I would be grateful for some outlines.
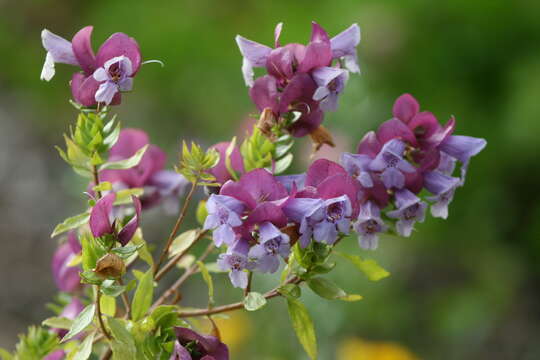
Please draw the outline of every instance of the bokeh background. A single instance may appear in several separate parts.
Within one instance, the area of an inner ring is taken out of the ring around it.
[[[328,302],[304,291],[304,299],[315,320],[322,359],[539,359],[540,351],[540,205],[537,187],[540,181],[540,1],[525,0],[382,1],[378,0],[286,1],[134,1],[1,0],[0,8],[0,346],[13,349],[17,334],[51,314],[43,305],[55,294],[49,264],[56,242],[48,237],[54,224],[83,208],[85,185],[59,158],[52,145],[59,145],[76,112],[69,104],[68,82],[73,69],[66,65],[57,65],[57,75],[49,84],[38,80],[45,54],[40,42],[40,30],[46,28],[69,39],[80,27],[93,23],[96,48],[111,32],[124,31],[139,40],[145,59],[161,59],[167,66],[145,65],[135,81],[135,89],[115,111],[125,126],[145,128],[154,142],[170,153],[169,164],[174,164],[181,139],[197,140],[206,146],[244,132],[240,128],[254,110],[240,73],[241,58],[233,38],[237,34],[271,45],[274,24],[284,20],[283,42],[306,42],[310,34],[310,20],[316,20],[333,36],[356,21],[363,31],[359,51],[363,75],[351,77],[338,112],[327,114],[325,124],[335,133],[343,150],[352,150],[364,133],[390,117],[393,100],[406,91],[418,98],[423,109],[432,111],[444,122],[451,115],[457,116],[457,133],[486,138],[489,146],[472,161],[466,186],[457,192],[447,221],[430,218],[408,239],[384,238],[379,249],[371,255],[393,274],[377,284],[368,281],[347,264],[341,262],[330,276],[349,292],[362,294],[365,300],[355,303]],[[255,314],[238,313],[220,326],[232,349],[234,359],[306,359],[290,327],[284,301],[276,300]],[[155,209],[144,218],[146,238],[153,243],[164,237],[174,220]],[[188,283],[185,303],[192,306],[206,292],[199,277]],[[238,292],[229,292],[226,276],[216,276],[221,302],[240,297]],[[295,168],[305,168],[310,144],[300,140]],[[365,255],[352,239],[342,245],[349,251]],[[261,288],[272,284],[261,279]]]

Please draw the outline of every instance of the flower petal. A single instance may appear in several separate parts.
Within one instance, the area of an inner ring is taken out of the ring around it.
[[[305,186],[312,186],[316,187],[322,182],[329,177],[339,174],[347,174],[346,170],[340,165],[332,161],[325,159],[318,159],[311,164],[308,170],[306,175]]]
[[[41,32],[41,37],[43,46],[47,51],[47,52],[51,54],[52,58],[55,63],[61,63],[79,66],[79,63],[76,58],[72,47],[72,43],[65,39],[53,33],[46,29]]]
[[[102,83],[101,83],[98,89],[95,94],[95,98],[96,102],[103,103],[107,105],[109,105],[112,101],[115,94],[118,93],[119,89],[118,90],[118,85],[110,81],[106,81]]]
[[[247,39],[239,35],[237,35],[235,39],[238,46],[243,57],[243,61],[242,70],[244,77],[245,84],[249,86],[253,86],[253,72],[252,67],[263,67],[266,65],[267,59],[272,49],[269,47]]]
[[[352,24],[351,26],[334,37],[330,40],[332,52],[332,57],[335,59],[345,57],[349,57],[349,63],[347,67],[351,72],[355,73],[359,72],[359,70],[356,59],[356,48],[360,41],[361,35],[359,26],[356,24]]]
[[[131,62],[132,68],[133,66],[132,73],[127,76],[133,77],[138,71],[141,65],[142,59],[138,43],[134,39],[123,33],[115,33],[108,38],[101,46],[96,56],[96,67],[103,67],[107,61],[115,57],[124,56],[128,57]]]
[[[72,78],[71,83],[71,89],[73,97],[78,103],[84,106],[89,107],[96,105],[95,95],[100,85],[91,75],[87,77],[81,73],[75,73]]]
[[[362,154],[368,155],[369,157],[374,158],[382,150],[382,146],[377,137],[376,133],[373,131],[369,131],[371,132],[366,133],[358,145],[357,153]]]
[[[380,125],[377,131],[377,139],[383,144],[393,139],[399,139],[408,142],[412,145],[416,145],[417,143],[416,138],[413,132],[409,129],[407,125],[398,119],[394,118],[384,122],[384,123]]]
[[[441,145],[440,149],[444,152],[453,157],[457,159],[463,163],[467,163],[470,158],[475,155],[482,151],[487,144],[486,140],[482,138],[478,138],[466,136],[452,135],[447,138]]]
[[[132,195],[132,200],[134,204],[135,212],[134,216],[122,229],[118,235],[118,239],[123,247],[131,240],[139,226],[139,222],[141,214],[141,203],[138,197]]]
[[[393,106],[393,116],[398,119],[405,123],[409,123],[418,112],[419,112],[420,106],[416,99],[410,94],[406,93],[397,98]]]
[[[116,193],[110,193],[96,202],[91,211],[89,223],[92,233],[95,237],[99,237],[105,234],[110,234],[113,230],[109,218],[111,214],[116,197]]]
[[[88,75],[92,74],[97,67],[96,65],[95,56],[91,44],[91,37],[93,29],[93,26],[87,26],[78,31],[74,36],[72,40],[73,51],[79,63],[82,70]]]
[[[269,108],[275,113],[277,113],[279,108],[278,103],[278,96],[277,83],[275,78],[269,75],[265,75],[257,79],[249,90],[249,94],[252,100],[260,111],[264,110],[265,108]]]
[[[327,33],[320,25],[315,22],[312,22],[312,33],[310,42],[306,48],[304,56],[298,68],[298,72],[308,72],[314,68],[331,65],[332,57],[332,50],[330,44],[330,40]]]

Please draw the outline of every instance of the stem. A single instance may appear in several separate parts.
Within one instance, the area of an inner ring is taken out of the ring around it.
[[[98,284],[96,287],[96,305],[98,320],[100,326],[103,333],[107,339],[111,340],[111,336],[108,332],[103,321],[102,316],[100,301],[101,297],[100,287]]]
[[[100,359],[101,360],[109,360],[111,358],[112,354],[112,350],[113,349],[109,348],[107,350]]]
[[[92,168],[92,172],[95,186],[99,186],[100,182],[99,177],[99,173],[96,165],[93,165]],[[98,200],[102,197],[102,194],[100,190],[97,190],[96,193]]]
[[[252,279],[253,277],[253,272],[248,270],[248,282],[246,288],[244,290],[244,296],[247,296],[251,290]]]
[[[130,316],[131,309],[130,307],[129,300],[126,293],[124,292],[122,292],[121,296],[126,313],[126,317],[129,318]],[[118,278],[118,283],[122,286],[124,285],[123,280],[120,278]]]
[[[192,275],[197,272],[198,266],[195,264],[199,261],[204,261],[214,248],[214,244],[212,243],[208,245],[205,251],[197,260],[194,264],[187,269],[184,273],[170,288],[165,291],[162,295],[151,307],[151,311],[158,306],[163,304],[170,296],[174,294],[181,285]]]
[[[203,238],[203,237],[207,232],[207,230],[204,230],[200,232],[199,233],[194,241],[183,251],[178,254],[169,261],[155,276],[155,281],[158,281],[183,258],[199,240]]]
[[[180,212],[177,220],[168,238],[166,245],[161,254],[159,261],[156,266],[154,270],[154,275],[157,274],[162,264],[166,258],[170,247],[185,217],[187,210],[189,204],[192,198],[196,188],[199,179],[197,178],[192,184],[192,186],[185,200],[182,208]]]

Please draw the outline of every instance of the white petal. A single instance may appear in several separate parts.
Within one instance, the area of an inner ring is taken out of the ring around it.
[[[50,81],[54,75],[55,73],[54,59],[51,53],[47,52],[45,61],[42,70],[40,77],[41,80]]]

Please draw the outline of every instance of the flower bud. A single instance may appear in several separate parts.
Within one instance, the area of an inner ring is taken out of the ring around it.
[[[106,278],[118,278],[122,276],[126,272],[126,268],[125,264],[121,258],[117,255],[112,253],[108,253],[102,257],[97,261],[96,267],[94,271],[99,277]]]

